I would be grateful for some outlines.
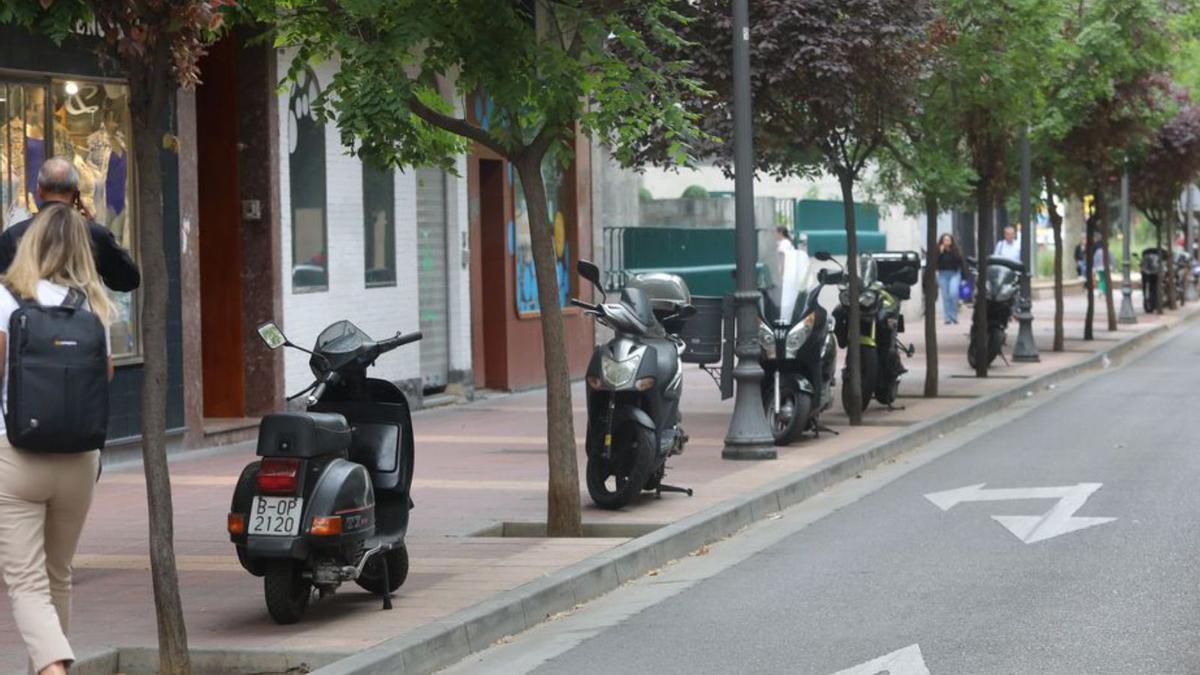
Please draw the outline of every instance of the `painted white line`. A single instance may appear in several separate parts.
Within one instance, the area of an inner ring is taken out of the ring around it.
[[[923,658],[919,645],[914,644],[904,648],[862,664],[838,672],[833,675],[875,675],[886,672],[890,675],[931,675]]]
[[[1049,539],[1064,534],[1115,521],[1113,517],[1074,517],[1075,513],[1082,508],[1090,496],[1102,487],[1102,483],[1081,483],[1071,486],[1004,489],[985,489],[986,482],[955,489],[923,495],[932,503],[944,511],[964,502],[1003,501],[1029,499],[1058,499],[1057,503],[1047,512],[1040,516],[991,516],[1024,543],[1029,544]]]

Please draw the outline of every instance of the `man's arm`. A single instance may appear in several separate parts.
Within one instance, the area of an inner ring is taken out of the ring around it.
[[[139,269],[128,252],[118,244],[110,229],[95,223],[89,223],[93,244],[93,249],[98,271],[105,284],[113,290],[121,292],[130,292],[139,287],[141,279]],[[0,246],[0,252],[4,247]]]

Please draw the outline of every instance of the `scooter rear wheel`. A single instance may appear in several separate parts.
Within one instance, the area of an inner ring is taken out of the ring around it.
[[[610,459],[606,460],[597,453],[589,453],[586,469],[586,480],[589,494],[596,506],[610,510],[623,508],[638,495],[649,482],[657,452],[655,433],[633,422],[627,422],[614,431]]]
[[[402,545],[389,551],[383,552],[373,557],[364,568],[362,574],[356,579],[356,583],[365,590],[376,595],[384,595],[384,588],[382,566],[387,565],[387,583],[386,593],[393,593],[405,582],[409,569],[409,558],[406,545]]]
[[[303,616],[309,605],[312,593],[312,584],[303,578],[301,564],[293,559],[269,562],[265,567],[264,584],[264,594],[268,610],[274,622],[284,625],[297,623]]]

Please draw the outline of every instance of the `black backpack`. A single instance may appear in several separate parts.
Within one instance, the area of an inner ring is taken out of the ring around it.
[[[73,287],[60,306],[45,306],[12,293],[19,306],[11,315],[7,343],[8,361],[7,408],[4,412],[8,440],[13,447],[32,452],[83,452],[102,448],[106,440],[109,411],[108,392],[106,331],[98,316],[83,307],[87,296]]]

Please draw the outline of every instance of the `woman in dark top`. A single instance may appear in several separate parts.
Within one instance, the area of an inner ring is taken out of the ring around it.
[[[959,294],[964,260],[960,250],[951,234],[947,233],[941,236],[936,253],[937,276],[946,324],[958,324]]]

